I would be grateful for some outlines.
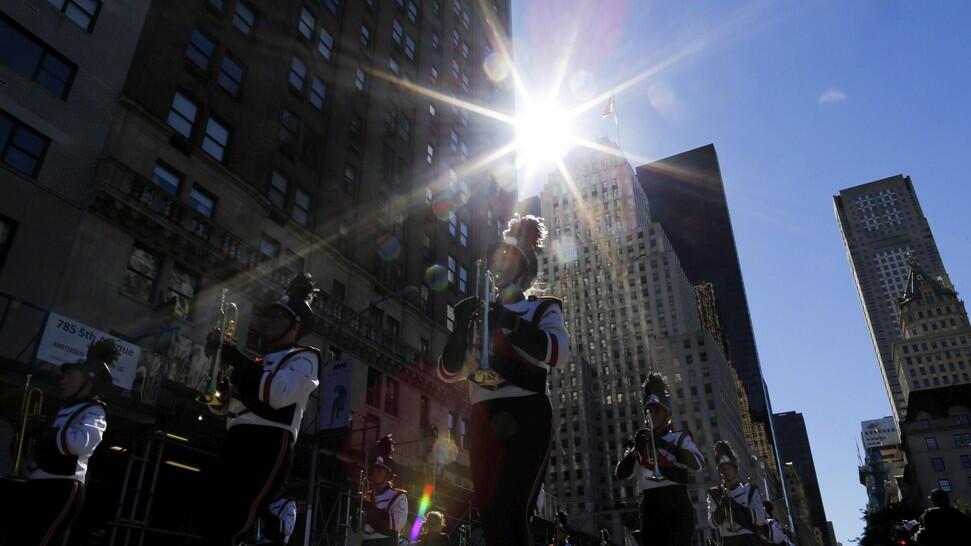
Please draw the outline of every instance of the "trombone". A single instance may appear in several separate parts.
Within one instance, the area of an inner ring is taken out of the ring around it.
[[[653,473],[654,474],[647,479],[654,481],[662,481],[666,478],[661,474],[654,435],[654,426],[649,407],[645,407],[645,424],[649,432],[649,435],[654,465]]]
[[[477,311],[472,324],[473,356],[479,364],[472,374],[471,382],[485,386],[496,386],[505,380],[501,374],[491,367],[490,362],[491,350],[490,305],[496,298],[497,290],[492,273],[488,268],[484,260],[480,259],[476,261],[476,281],[475,296],[481,306]],[[482,344],[478,348],[475,344],[481,337]]]
[[[19,413],[20,417],[20,425],[18,428],[18,436],[15,460],[12,476],[19,476],[21,471],[24,459],[24,451],[28,444],[26,437],[27,427],[29,422],[32,417],[40,416],[42,412],[44,397],[42,390],[37,387],[30,387],[32,374],[27,374]]]
[[[225,393],[220,390],[221,386],[225,383],[226,371],[222,364],[222,351],[223,345],[234,340],[239,311],[236,303],[227,301],[228,289],[223,288],[220,295],[219,314],[216,327],[220,335],[220,340],[218,348],[210,358],[210,381],[206,392],[196,398],[197,402],[210,406],[219,407],[223,406]]]

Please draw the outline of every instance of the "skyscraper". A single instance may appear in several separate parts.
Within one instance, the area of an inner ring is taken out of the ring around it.
[[[908,276],[907,256],[911,255],[932,278],[946,273],[929,225],[924,215],[910,178],[898,175],[845,189],[833,198],[836,216],[873,344],[879,360],[886,388],[891,401],[895,418],[901,419],[906,402],[893,360],[892,346],[900,336],[897,299],[904,294]]]
[[[624,519],[635,513],[640,496],[632,480],[614,481],[612,471],[623,452],[624,442],[643,426],[640,385],[651,369],[661,372],[670,384],[672,421],[677,429],[690,430],[697,445],[707,454],[716,439],[729,440],[736,448],[744,477],[756,473],[745,440],[734,372],[725,358],[721,345],[702,321],[696,295],[662,226],[650,220],[646,198],[628,162],[608,153],[577,149],[565,158],[569,180],[558,173],[551,174],[540,195],[540,206],[551,233],[540,267],[550,293],[564,299],[564,311],[573,348],[573,361],[553,375],[554,443],[546,484],[550,500],[569,514],[573,523],[590,532],[601,526],[613,528],[613,537],[619,537]],[[688,486],[701,536],[705,532],[705,489],[717,480],[716,470],[710,466],[694,476]]]
[[[777,447],[784,464],[791,463],[798,474],[805,493],[812,524],[824,538],[823,546],[827,545],[827,523],[811,449],[803,415],[797,412],[786,412],[773,415]]]

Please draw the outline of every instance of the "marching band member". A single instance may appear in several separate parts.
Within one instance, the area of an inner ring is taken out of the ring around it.
[[[441,356],[438,371],[443,381],[452,382],[470,379],[470,456],[476,499],[488,545],[533,545],[529,522],[551,450],[552,416],[547,377],[551,368],[569,359],[569,339],[562,315],[562,303],[557,298],[526,296],[538,274],[538,253],[547,230],[541,219],[533,216],[512,218],[504,235],[504,241],[489,251],[490,265],[499,292],[495,301],[490,303],[490,366],[503,377],[497,384],[476,384],[470,377],[479,365],[475,350],[482,339],[470,340],[474,316],[481,301],[471,298],[459,302],[455,309],[454,328]]]
[[[641,517],[640,540],[642,544],[652,544],[686,546],[690,544],[695,528],[694,510],[687,492],[688,473],[700,471],[705,463],[705,458],[693,441],[689,431],[674,431],[670,416],[668,387],[661,374],[653,371],[643,385],[643,404],[647,422],[653,425],[653,429],[639,429],[615,470],[615,478],[620,479],[635,478],[641,493],[640,511]]]
[[[110,364],[116,360],[119,353],[112,340],[103,340],[90,345],[85,361],[62,365],[57,394],[67,402],[58,412],[50,428],[36,437],[32,453],[25,466],[26,482],[23,498],[16,501],[9,499],[10,505],[18,514],[10,520],[6,543],[25,546],[62,544],[66,541],[70,528],[80,512],[84,501],[85,481],[89,459],[101,441],[107,428],[105,405],[98,397],[99,393],[111,384]]]
[[[711,527],[717,529],[722,539],[722,546],[759,546],[756,529],[766,525],[766,514],[764,509],[762,496],[757,486],[740,482],[737,477],[738,471],[737,457],[729,444],[724,441],[718,441],[714,447],[716,464],[722,481],[720,485],[713,486],[708,492],[708,520]]]
[[[390,433],[379,440],[374,449],[369,466],[367,478],[370,490],[363,500],[366,520],[363,526],[364,535],[361,545],[370,546],[397,546],[408,516],[408,502],[406,490],[395,488],[392,481],[395,477],[393,456],[394,443]]]
[[[445,523],[445,517],[443,513],[439,511],[430,511],[426,516],[422,524],[418,544],[422,546],[449,546],[450,542],[450,537],[442,531]]]
[[[773,515],[773,503],[767,499],[763,504],[766,516],[766,525],[763,532],[759,534],[763,543],[770,544],[781,544],[785,546],[792,546],[792,543],[790,542],[783,526]]]
[[[312,330],[315,320],[310,304],[319,290],[308,273],[303,273],[291,280],[286,296],[264,308],[260,322],[266,354],[254,360],[248,357],[232,344],[223,345],[222,352],[224,362],[232,368],[230,380],[233,390],[230,398],[217,412],[226,414],[228,434],[221,454],[213,469],[214,490],[219,492],[219,501],[214,503],[214,514],[207,520],[204,535],[209,545],[236,545],[253,528],[257,515],[279,519],[295,515],[286,502],[280,500],[292,462],[293,450],[309,397],[318,385],[319,352],[316,348],[297,345],[298,340]],[[211,333],[207,342],[207,354],[213,353],[223,341],[221,332],[217,330]],[[267,525],[270,534],[292,527],[292,522],[281,521],[281,525]]]

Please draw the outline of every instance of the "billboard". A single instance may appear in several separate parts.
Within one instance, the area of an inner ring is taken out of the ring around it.
[[[105,338],[113,340],[120,351],[119,357],[112,367],[113,384],[127,390],[131,389],[141,352],[140,347],[57,313],[50,312],[37,351],[37,359],[46,362],[57,365],[76,362],[84,359],[90,345]]]

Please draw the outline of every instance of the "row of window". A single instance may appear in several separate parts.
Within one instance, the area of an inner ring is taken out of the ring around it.
[[[945,463],[943,458],[937,457],[932,457],[931,460],[933,469],[938,472],[942,472],[946,470]],[[971,455],[966,454],[962,454],[960,457],[961,467],[965,469],[971,469]]]
[[[952,438],[955,447],[964,447],[971,446],[971,433],[964,433],[962,434],[953,434]],[[928,450],[938,450],[940,447],[937,437],[925,437],[925,444]]]

